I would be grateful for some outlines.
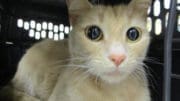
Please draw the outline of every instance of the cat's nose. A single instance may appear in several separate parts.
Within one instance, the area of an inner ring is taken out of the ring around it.
[[[126,56],[123,54],[111,54],[109,57],[109,58],[117,67],[125,60]]]

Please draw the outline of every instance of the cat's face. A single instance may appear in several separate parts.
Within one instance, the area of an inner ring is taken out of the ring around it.
[[[150,38],[149,34],[146,29],[146,17],[145,15],[138,13],[142,11],[138,11],[133,9],[132,5],[120,6],[112,7],[96,6],[82,12],[81,13],[73,24],[73,29],[70,35],[69,43],[70,45],[70,50],[73,58],[77,58],[82,59],[82,64],[81,68],[84,68],[91,74],[98,77],[106,82],[111,83],[118,83],[126,77],[131,74],[136,70],[142,69],[142,62],[145,57],[146,52],[149,44]]]

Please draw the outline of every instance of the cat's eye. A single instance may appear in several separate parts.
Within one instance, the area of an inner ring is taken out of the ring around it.
[[[99,41],[103,38],[103,34],[101,29],[97,26],[88,26],[85,30],[86,37],[91,40],[95,41]]]
[[[141,32],[140,28],[136,27],[131,27],[133,28],[128,29],[127,34],[126,33],[128,40],[132,41],[136,41],[140,38],[141,34]]]

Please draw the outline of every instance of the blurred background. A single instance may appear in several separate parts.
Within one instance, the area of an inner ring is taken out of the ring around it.
[[[68,38],[68,34],[72,28],[69,24],[68,17],[67,8],[65,0],[0,0],[0,89],[8,83],[11,79],[16,71],[18,63],[22,56],[30,46],[37,42],[47,38],[55,40],[55,41],[62,40],[65,38]],[[170,5],[171,0],[153,0],[152,4],[148,11],[149,17],[147,17],[147,26],[148,30],[151,34],[152,38],[152,42],[147,57],[152,59],[149,61],[145,61],[149,68],[147,71],[151,89],[153,101],[162,101],[163,83],[163,70],[164,34],[166,30],[168,22]],[[172,73],[173,71],[172,80],[172,91],[171,89],[172,101],[180,101],[180,76],[177,74],[180,74],[180,30],[180,14],[179,16],[180,8],[180,0],[177,0],[177,9],[176,24],[174,29],[173,46],[173,66]],[[115,0],[111,1],[105,0],[99,0],[99,3],[105,5],[116,5],[122,3],[127,3],[132,0]],[[95,4],[96,4],[98,0],[88,0]]]

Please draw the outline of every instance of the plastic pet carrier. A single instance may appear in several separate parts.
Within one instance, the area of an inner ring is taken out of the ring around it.
[[[55,40],[63,40],[64,38],[68,38],[68,34],[72,28],[69,24],[68,19],[68,15],[65,0],[0,0],[0,88],[6,85],[11,79],[15,73],[17,68],[17,64],[22,56],[31,45],[38,41],[49,38]],[[180,5],[180,0],[153,0],[152,4],[148,11],[147,25],[148,31],[151,33],[152,39],[147,58],[148,57],[153,59],[150,61],[145,61],[145,62],[149,68],[147,71],[151,90],[152,101],[180,101],[180,67],[179,69],[180,61]],[[99,0],[98,4],[99,3],[107,4],[117,4],[122,0]],[[96,5],[97,0],[89,0]]]

